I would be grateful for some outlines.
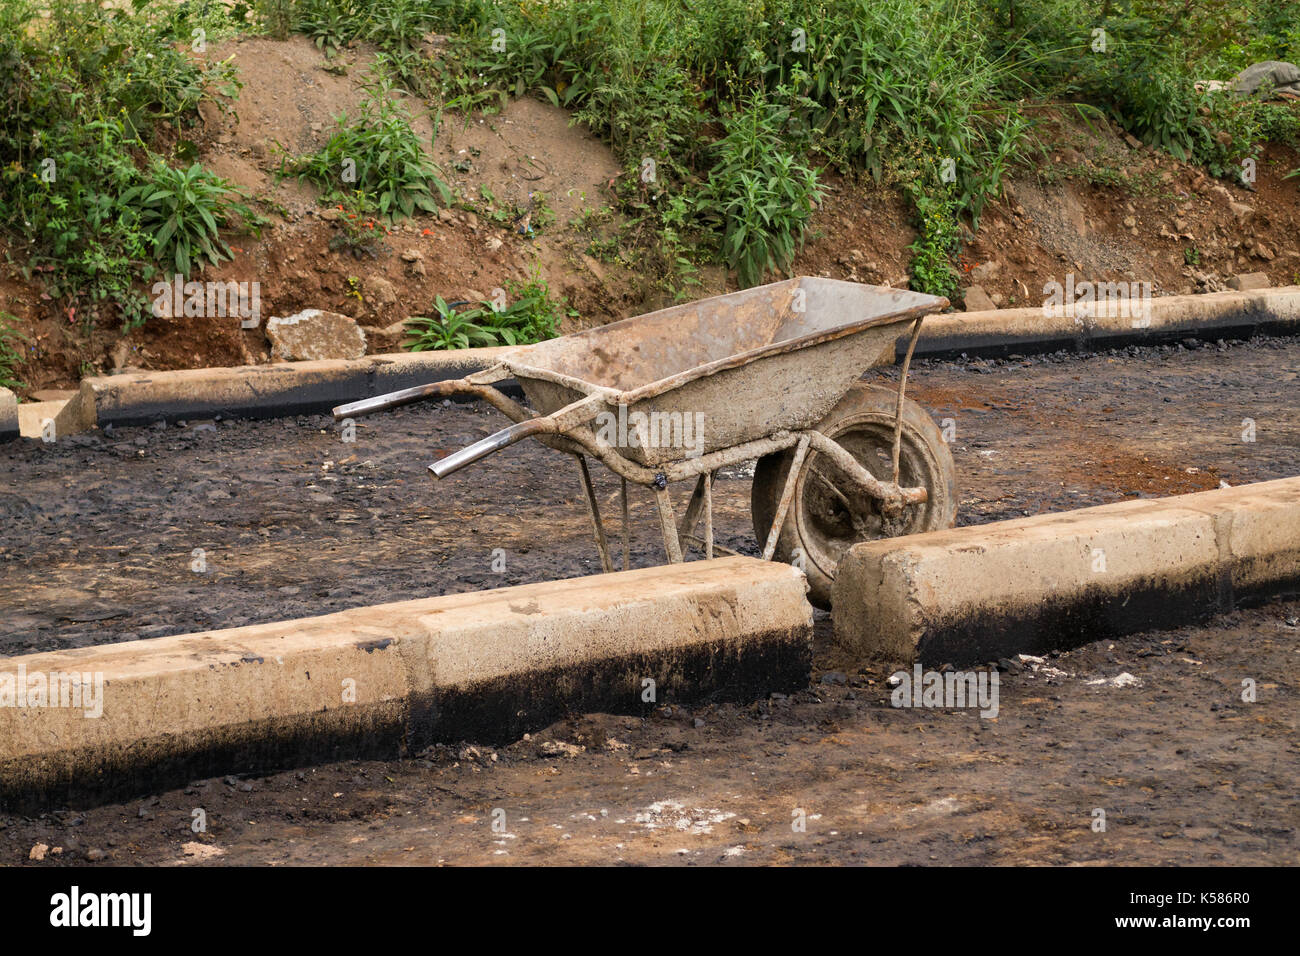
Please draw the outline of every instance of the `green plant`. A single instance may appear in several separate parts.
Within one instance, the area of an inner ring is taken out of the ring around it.
[[[245,204],[231,197],[240,195],[232,185],[197,163],[185,169],[174,169],[157,160],[145,181],[127,190],[120,199],[124,207],[135,210],[141,231],[153,237],[153,254],[158,260],[174,263],[177,272],[186,277],[193,267],[219,263],[232,257],[229,246],[219,235],[219,229],[232,225],[232,216],[240,216],[246,228],[256,232],[264,221]]]
[[[411,128],[409,114],[394,98],[397,94],[381,60],[367,87],[358,112],[350,117],[345,113],[337,117],[335,130],[321,151],[286,163],[282,170],[323,185],[327,201],[353,191],[372,197],[377,214],[390,220],[414,215],[418,211],[434,212],[438,209],[435,194],[446,203],[452,198],[450,191]]]
[[[282,40],[287,39],[293,24],[294,15],[293,8],[293,0],[255,0],[255,5],[264,28],[269,36],[275,39]]]
[[[373,212],[375,205],[374,198],[360,191],[346,194],[337,205],[339,232],[329,241],[329,248],[333,251],[345,250],[357,258],[367,255],[375,259],[391,230]]]
[[[333,56],[351,39],[356,36],[355,25],[362,19],[361,8],[356,0],[299,0],[298,15],[294,25],[297,30],[308,35],[326,56]]]
[[[196,30],[211,44],[237,26],[224,4],[211,0],[151,6],[139,2],[133,12],[101,5],[91,0],[53,0],[47,3],[0,1],[0,220],[11,250],[21,254],[23,272],[38,281],[64,315],[89,327],[107,317],[117,317],[127,328],[144,320],[147,300],[137,287],[156,271],[154,240],[140,220],[136,188],[147,182],[154,165],[170,159],[191,162],[196,146],[187,136],[201,101],[215,91],[233,96],[239,90],[231,62],[205,63],[189,49]]]
[[[551,338],[558,334],[560,321],[565,307],[551,299],[547,284],[535,274],[527,283],[510,285],[511,301],[504,305],[490,301],[475,303],[447,303],[440,295],[434,300],[433,316],[413,316],[405,322],[412,337],[403,346],[411,351],[417,351],[528,344]]]
[[[709,182],[700,201],[703,219],[721,218],[722,256],[727,265],[737,270],[741,286],[757,285],[769,270],[787,271],[802,240],[804,228],[820,195],[816,173],[798,161],[785,146],[784,135],[790,118],[790,109],[756,96],[724,121],[725,134],[714,146],[718,158],[710,172]]]
[[[957,216],[958,210],[952,189],[934,188],[929,191],[922,191],[918,188],[912,192],[920,234],[909,248],[913,255],[911,264],[912,288],[917,291],[952,299],[958,288],[958,274],[952,262],[959,250],[960,226]]]
[[[20,343],[27,341],[28,337],[16,327],[17,318],[8,312],[0,311],[0,387],[11,389],[20,389],[26,387],[24,383],[16,379],[16,369],[23,359]]]

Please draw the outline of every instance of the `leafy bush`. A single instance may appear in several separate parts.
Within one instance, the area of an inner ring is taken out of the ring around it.
[[[103,8],[93,0],[57,0],[39,4],[25,0],[0,1],[0,223],[9,236],[11,250],[24,258],[27,274],[41,278],[46,292],[72,315],[90,321],[112,315],[129,325],[144,320],[147,300],[136,286],[154,275],[154,241],[133,202],[159,163],[194,151],[185,135],[200,101],[213,90],[233,95],[237,88],[230,63],[202,64],[175,40],[201,28],[211,43],[236,26],[223,4],[209,0],[130,11]],[[168,247],[166,268],[175,261]]]
[[[535,275],[527,284],[510,286],[513,300],[501,309],[492,301],[448,304],[440,295],[434,301],[434,316],[413,316],[405,322],[413,338],[404,343],[409,351],[418,351],[529,344],[556,337],[565,306],[551,299],[546,283]]]
[[[238,194],[232,185],[196,163],[185,169],[174,169],[157,160],[144,182],[127,190],[119,200],[124,207],[135,209],[140,230],[153,238],[153,255],[160,262],[174,263],[177,272],[186,277],[196,265],[215,264],[232,258],[229,247],[217,231],[230,225],[232,216],[240,216],[251,230],[256,232],[264,220],[243,203],[229,198]]]
[[[729,267],[736,269],[742,287],[758,284],[767,271],[788,270],[802,240],[814,203],[821,199],[816,175],[785,148],[783,135],[791,111],[756,97],[725,121],[725,136],[713,145],[718,157],[701,198],[702,216],[721,220],[722,255]]]
[[[17,318],[6,312],[0,311],[0,387],[11,389],[25,388],[25,384],[15,378],[15,369],[23,360],[20,343],[27,340],[26,336],[16,328]]]
[[[350,191],[373,197],[374,207],[380,215],[389,219],[413,216],[417,211],[436,212],[435,192],[446,203],[450,201],[450,191],[411,128],[409,115],[404,107],[394,100],[393,86],[381,63],[365,92],[358,112],[350,118],[345,112],[337,118],[335,131],[321,151],[286,164],[285,169],[326,188],[325,198],[330,201]]]
[[[916,291],[953,299],[958,289],[958,274],[952,263],[959,250],[960,224],[957,217],[958,207],[950,191],[936,190],[929,192],[919,191],[914,195],[919,236],[909,248],[913,255],[911,266],[913,280],[910,286]]]

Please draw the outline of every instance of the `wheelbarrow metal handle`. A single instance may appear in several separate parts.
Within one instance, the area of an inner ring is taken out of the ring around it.
[[[429,466],[429,470],[436,478],[441,479],[504,448],[532,435],[554,431],[553,423],[547,418],[533,418],[512,425],[443,458]]]
[[[605,389],[588,395],[546,416],[524,419],[430,465],[429,470],[435,477],[440,479],[456,471],[527,437],[540,434],[562,434],[590,420],[597,410],[605,405],[613,391]]]
[[[336,407],[332,411],[333,417],[338,421],[362,416],[430,399],[452,396],[466,391],[469,383],[462,379],[436,382],[380,395]]]
[[[336,407],[331,412],[337,422],[353,417],[358,417],[426,400],[467,394],[486,399],[513,417],[526,414],[515,404],[489,385],[509,377],[509,369],[503,364],[499,364],[459,379],[444,380],[380,395]]]

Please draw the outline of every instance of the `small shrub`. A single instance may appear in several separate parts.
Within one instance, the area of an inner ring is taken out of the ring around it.
[[[25,383],[16,379],[16,369],[23,359],[20,343],[27,341],[27,336],[16,328],[17,318],[11,314],[0,310],[0,387],[11,389],[25,388]]]
[[[264,221],[245,204],[233,198],[240,194],[231,184],[197,163],[185,169],[174,169],[157,160],[144,182],[126,191],[121,198],[121,205],[135,209],[141,231],[153,237],[153,255],[158,261],[173,263],[177,272],[186,277],[194,267],[217,263],[232,258],[229,246],[219,235],[219,230],[232,225],[232,216],[240,217],[246,227],[255,232]]]
[[[285,170],[325,187],[327,201],[349,192],[357,192],[373,198],[375,211],[389,220],[413,216],[417,211],[437,212],[436,194],[447,204],[452,197],[436,166],[427,156],[411,127],[409,115],[404,107],[393,99],[395,92],[381,65],[366,90],[359,111],[350,118],[345,112],[337,118],[336,129],[322,150],[287,164]]]
[[[499,310],[492,301],[449,304],[440,296],[435,299],[433,316],[413,316],[405,322],[412,337],[404,345],[409,351],[418,351],[531,344],[557,336],[564,311],[564,305],[551,299],[547,284],[535,275],[527,284],[511,284],[512,302]]]
[[[913,198],[920,233],[909,249],[914,255],[911,264],[912,288],[919,292],[953,299],[958,288],[958,274],[952,262],[959,251],[960,225],[957,215],[958,211],[952,189],[935,188],[927,193],[915,188]]]

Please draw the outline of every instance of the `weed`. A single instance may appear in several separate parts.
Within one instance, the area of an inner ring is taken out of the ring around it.
[[[428,158],[411,127],[408,111],[393,98],[397,95],[381,61],[372,75],[357,113],[350,117],[345,113],[337,117],[335,130],[321,151],[282,164],[282,173],[296,173],[300,179],[310,179],[325,188],[325,201],[333,201],[352,191],[373,198],[375,212],[389,220],[412,216],[418,211],[437,212],[436,193],[446,204],[452,197],[435,164]]]
[[[476,303],[448,303],[439,295],[435,300],[432,316],[414,316],[405,321],[412,338],[404,344],[409,351],[417,351],[529,344],[557,336],[566,306],[551,299],[547,284],[535,273],[526,284],[510,284],[510,303],[502,307],[491,301]]]
[[[20,389],[26,387],[24,383],[16,379],[16,367],[22,363],[23,356],[20,343],[27,341],[27,336],[17,328],[17,318],[8,312],[0,311],[0,387],[11,389]]]
[[[232,258],[229,246],[219,235],[219,229],[228,226],[232,215],[241,217],[246,228],[256,232],[265,221],[242,202],[228,198],[238,194],[232,185],[196,163],[184,170],[174,169],[157,160],[144,182],[127,190],[121,198],[122,205],[136,209],[140,231],[153,237],[153,255],[160,261],[174,263],[176,271],[185,277],[193,267],[217,263]]]

